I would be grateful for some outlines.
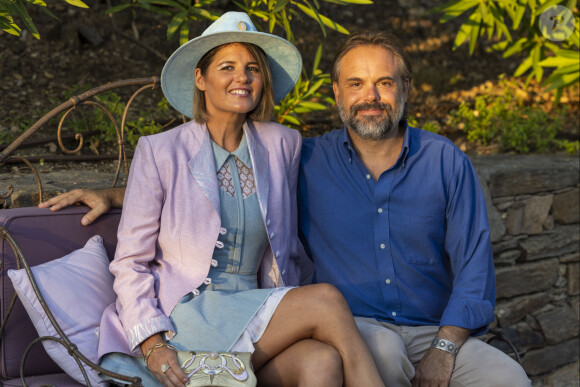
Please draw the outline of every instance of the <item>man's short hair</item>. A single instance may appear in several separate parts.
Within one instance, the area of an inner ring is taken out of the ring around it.
[[[391,52],[397,59],[397,70],[402,79],[410,87],[412,83],[412,68],[410,60],[404,50],[402,45],[396,36],[391,33],[382,31],[365,30],[351,34],[346,40],[340,48],[334,58],[331,69],[331,78],[332,82],[338,82],[341,60],[350,50],[362,46],[376,46],[381,47]]]
[[[207,69],[215,56],[222,48],[235,44],[240,44],[245,47],[258,63],[262,75],[263,87],[260,98],[257,105],[252,111],[247,113],[247,117],[255,121],[269,121],[272,117],[274,106],[274,94],[272,86],[273,85],[271,72],[266,55],[260,47],[250,43],[239,42],[226,44],[216,47],[206,53],[198,63],[197,68],[201,69],[201,74],[205,77]],[[208,118],[204,92],[198,89],[194,82],[193,119],[199,123],[206,123]]]

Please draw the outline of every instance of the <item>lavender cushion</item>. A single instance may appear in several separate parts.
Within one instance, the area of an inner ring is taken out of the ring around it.
[[[97,363],[98,330],[102,313],[107,306],[114,302],[116,297],[113,288],[113,277],[108,270],[109,260],[100,235],[95,235],[87,241],[85,246],[63,257],[31,268],[40,291],[58,323],[68,337],[88,359]],[[18,295],[40,336],[58,336],[35,294],[25,271],[21,270],[9,270],[8,274]],[[85,380],[76,362],[58,342],[45,340],[42,343],[50,357],[68,374],[80,383],[85,384]],[[107,385],[98,376],[97,372],[84,365],[92,385]]]

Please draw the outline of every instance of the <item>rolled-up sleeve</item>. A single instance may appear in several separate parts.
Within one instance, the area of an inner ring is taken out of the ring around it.
[[[138,142],[133,159],[124,200],[124,207],[118,231],[118,243],[115,258],[109,267],[115,277],[114,289],[118,296],[116,306],[119,317],[132,351],[144,340],[155,333],[174,330],[169,318],[160,310],[155,290],[155,275],[151,269],[150,264],[155,258],[157,240],[164,195],[163,186],[157,168],[153,151],[148,140],[144,136]]]
[[[450,179],[448,189],[450,197],[446,215],[446,226],[445,249],[450,259],[451,269],[453,273],[453,284],[451,296],[442,316],[440,325],[449,325],[470,329],[473,334],[481,334],[486,332],[488,324],[494,321],[495,287],[495,276],[488,221],[484,196],[474,169],[469,159],[465,157],[463,162]]]

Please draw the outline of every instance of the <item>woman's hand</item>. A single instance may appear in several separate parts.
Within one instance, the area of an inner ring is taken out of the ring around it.
[[[145,358],[147,369],[166,387],[185,387],[188,380],[178,361],[177,354],[174,350],[167,346],[160,346],[155,349],[155,344],[160,344],[164,342],[160,334],[156,334],[145,341],[141,345],[142,350],[146,355],[153,348],[148,357]]]

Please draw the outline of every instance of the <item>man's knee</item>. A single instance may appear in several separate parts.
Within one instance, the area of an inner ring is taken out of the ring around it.
[[[526,387],[531,385],[530,381],[521,365],[503,352],[475,338],[470,338],[463,346],[457,356],[455,369],[452,378],[451,386],[469,386],[474,385]]]
[[[386,385],[401,386],[410,386],[410,381],[414,375],[414,368],[408,359],[404,343],[399,334],[375,322],[371,319],[356,318],[355,320],[363,338],[373,357],[382,379]]]

